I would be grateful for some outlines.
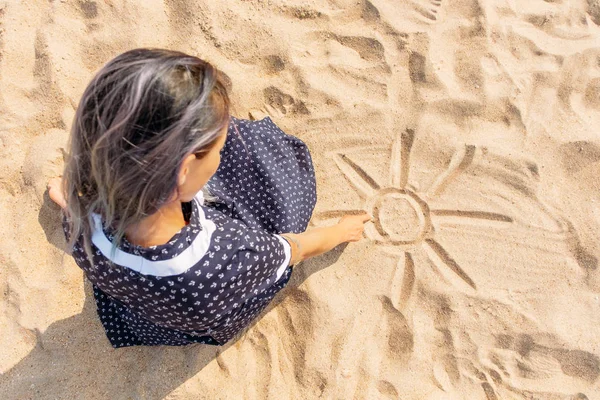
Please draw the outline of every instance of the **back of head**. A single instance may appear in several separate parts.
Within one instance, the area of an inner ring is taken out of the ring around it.
[[[175,51],[152,49],[135,49],[122,54],[107,63],[96,75],[86,89],[78,106],[71,133],[68,158],[65,169],[67,209],[70,231],[69,249],[83,235],[86,254],[91,255],[90,239],[92,228],[91,213],[100,214],[105,224],[115,229],[114,247],[123,238],[126,227],[157,211],[176,190],[179,166],[186,155],[209,147],[217,138],[229,121],[229,101],[221,73],[208,63],[198,58]]]

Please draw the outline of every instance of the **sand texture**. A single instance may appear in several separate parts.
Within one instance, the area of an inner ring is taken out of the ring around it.
[[[596,0],[136,0],[0,0],[0,398],[5,399],[540,399],[600,399],[600,207],[600,3]],[[71,258],[60,256],[64,244],[59,212],[45,193],[47,179],[61,172],[68,131],[81,94],[95,71],[111,57],[134,47],[160,47],[181,50],[210,60],[230,77],[236,116],[266,113],[287,132],[301,138],[310,146],[317,172],[319,198],[312,225],[328,225],[345,212],[366,209],[374,215],[365,239],[298,266],[289,285],[238,341],[220,348],[202,346],[112,349],[96,316],[91,287]]]

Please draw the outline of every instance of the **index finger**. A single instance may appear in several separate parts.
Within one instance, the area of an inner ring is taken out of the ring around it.
[[[366,213],[360,214],[358,216],[363,223],[366,222],[370,221],[372,218],[372,216],[365,212]]]

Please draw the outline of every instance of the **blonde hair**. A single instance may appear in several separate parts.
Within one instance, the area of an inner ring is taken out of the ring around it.
[[[69,141],[67,159],[63,175],[66,181],[65,196],[67,203],[66,213],[69,230],[68,250],[71,254],[80,237],[89,261],[93,264],[91,235],[93,228],[92,213],[100,214],[105,225],[114,228],[113,253],[125,235],[125,229],[157,211],[172,195],[176,189],[178,172],[183,159],[194,152],[198,158],[215,142],[229,121],[229,101],[223,74],[206,61],[180,52],[157,49],[135,49],[122,54],[107,63],[95,76],[87,87],[80,101],[74,120]]]

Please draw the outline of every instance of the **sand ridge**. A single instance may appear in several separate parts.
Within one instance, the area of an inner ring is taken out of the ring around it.
[[[301,399],[594,399],[600,397],[599,275],[600,193],[600,6],[597,0],[556,1],[468,0],[260,0],[252,1],[154,0],[139,2],[120,0],[0,1],[0,233],[0,322],[1,326],[0,391],[4,398]],[[210,60],[229,76],[236,116],[267,114],[284,130],[303,139],[311,149],[317,172],[319,199],[312,225],[330,224],[343,213],[366,209],[374,215],[365,239],[304,263],[265,313],[235,342],[224,347],[138,348],[112,350],[97,319],[90,285],[71,259],[62,256],[63,241],[59,213],[44,191],[47,179],[60,173],[69,129],[79,98],[92,75],[103,63],[123,51],[142,46],[182,50]]]

